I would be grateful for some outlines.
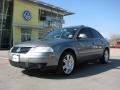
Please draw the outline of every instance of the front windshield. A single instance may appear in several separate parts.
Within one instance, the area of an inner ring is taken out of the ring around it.
[[[45,37],[45,39],[73,39],[73,38],[75,34],[78,29],[76,28],[61,28],[63,29],[58,29],[48,33]]]

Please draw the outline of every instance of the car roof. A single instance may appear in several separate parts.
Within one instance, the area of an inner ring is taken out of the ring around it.
[[[80,28],[87,27],[83,25],[79,25],[77,26],[73,26],[63,27],[66,28]]]

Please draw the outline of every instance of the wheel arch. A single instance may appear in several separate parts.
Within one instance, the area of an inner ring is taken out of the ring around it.
[[[77,61],[77,57],[75,52],[72,48],[68,48],[64,50],[61,54],[59,58],[60,61],[60,57],[66,52],[70,52],[74,55],[75,59],[75,61]]]
[[[104,51],[107,50],[108,50],[109,55],[110,53],[110,48],[109,47],[105,47]]]
[[[57,69],[57,73],[59,74],[63,73],[62,69],[60,68],[61,66],[61,61],[62,59],[60,58],[63,58],[62,55],[67,54],[66,52],[72,53],[74,55],[75,61],[75,65],[76,67],[76,63],[77,59],[76,61],[76,55],[74,50],[70,48],[68,48],[64,50],[61,54],[59,58]],[[73,68],[73,71],[69,74],[67,76],[71,74],[74,70]],[[66,75],[65,73],[64,75]],[[74,68],[75,68],[75,67],[74,66]]]

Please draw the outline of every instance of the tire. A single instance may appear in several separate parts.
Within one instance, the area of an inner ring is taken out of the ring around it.
[[[74,71],[75,67],[75,57],[73,53],[66,51],[68,52],[63,53],[60,58],[59,61],[57,71],[58,74],[60,74],[68,76]]]
[[[109,60],[109,53],[108,49],[105,49],[103,53],[103,56],[99,59],[100,61],[100,63],[105,64],[107,64]]]

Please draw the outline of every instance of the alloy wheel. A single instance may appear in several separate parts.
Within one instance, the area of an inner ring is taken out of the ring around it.
[[[63,70],[65,74],[69,74],[73,71],[74,67],[74,62],[75,64],[74,60],[75,61],[73,56],[69,54],[68,54],[64,57],[63,62]]]

